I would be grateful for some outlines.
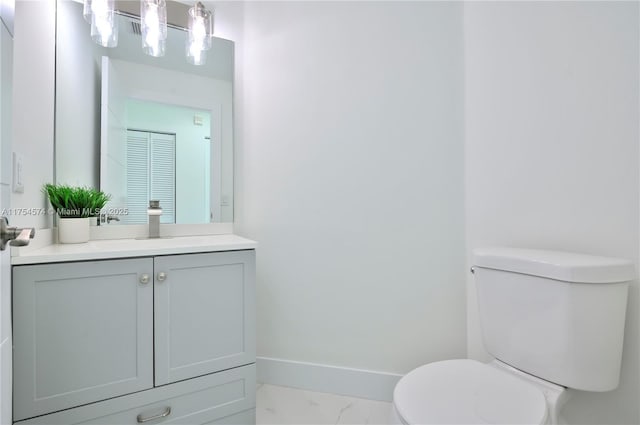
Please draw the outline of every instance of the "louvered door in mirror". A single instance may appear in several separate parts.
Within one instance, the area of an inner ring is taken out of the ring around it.
[[[128,200],[128,214],[124,218],[126,224],[145,224],[147,220],[147,206],[150,199],[158,199],[163,210],[160,222],[166,224],[175,223],[175,194],[176,190],[175,167],[176,162],[175,153],[176,138],[175,134],[158,133],[149,131],[127,130],[126,192]]]

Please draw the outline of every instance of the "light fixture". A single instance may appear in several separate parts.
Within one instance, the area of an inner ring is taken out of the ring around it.
[[[83,14],[86,20],[91,23],[91,38],[98,44],[105,47],[116,47],[118,42],[118,24],[115,13],[114,0],[84,0]]]
[[[165,47],[167,35],[167,10],[165,0],[141,0],[140,5],[141,30],[142,36],[142,47],[145,53],[151,56],[158,57],[164,56],[165,52]]]
[[[118,1],[118,12],[114,11],[116,0],[84,0],[83,11],[84,18],[91,24],[91,37],[98,44],[105,47],[116,47],[118,42],[118,14],[134,18],[139,17],[135,6],[129,1]],[[188,9],[186,27],[183,14],[174,15],[171,22],[172,27],[183,29],[187,30],[186,51],[186,57],[188,62],[195,65],[205,65],[207,52],[212,47],[213,31],[213,13],[205,8],[202,2],[197,1],[194,6]],[[139,16],[140,20],[139,32],[142,36],[142,48],[147,55],[158,57],[164,56],[168,31],[167,0],[140,0]],[[189,6],[176,2],[172,7],[185,10]]]
[[[213,17],[211,11],[210,13],[199,0],[193,7],[189,9],[188,18],[188,35],[186,45],[186,55],[188,62],[197,65],[204,65],[206,61],[206,50],[210,49],[212,44],[213,28]]]

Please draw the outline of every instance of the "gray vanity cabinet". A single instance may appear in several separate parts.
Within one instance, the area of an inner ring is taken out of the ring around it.
[[[153,288],[151,283],[140,283],[142,275],[153,276],[153,260],[148,258],[22,266],[13,268],[14,405],[13,414],[15,421],[153,387]]]
[[[126,259],[13,266],[14,340],[14,422],[22,424],[100,424],[148,422],[198,424],[213,423],[224,418],[253,422],[255,403],[255,256],[253,250],[242,250]]]

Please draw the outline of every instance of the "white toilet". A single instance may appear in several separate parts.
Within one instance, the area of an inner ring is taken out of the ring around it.
[[[567,398],[569,389],[600,392],[613,390],[618,386],[620,373],[628,283],[636,277],[633,262],[626,260],[561,252],[505,248],[487,248],[474,251],[473,269],[478,300],[480,322],[485,348],[496,359],[487,364],[471,360],[447,360],[424,365],[410,372],[399,381],[394,390],[392,424],[558,424],[560,410]]]

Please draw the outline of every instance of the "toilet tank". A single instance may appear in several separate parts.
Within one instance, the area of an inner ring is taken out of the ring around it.
[[[610,391],[618,386],[620,374],[628,284],[635,276],[634,264],[628,260],[563,252],[509,248],[487,248],[474,250],[473,269],[477,293],[480,322],[485,347],[491,355],[515,368],[559,385],[586,391]]]

